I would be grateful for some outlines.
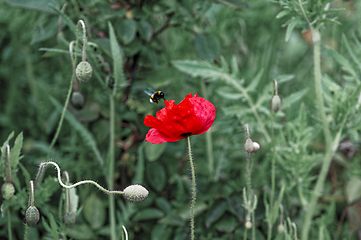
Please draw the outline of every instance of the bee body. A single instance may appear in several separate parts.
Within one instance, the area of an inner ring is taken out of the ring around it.
[[[160,91],[151,92],[147,90],[145,90],[145,94],[146,92],[150,97],[150,101],[151,103],[155,103],[159,104],[158,103],[161,99],[165,100],[165,96],[164,92]]]

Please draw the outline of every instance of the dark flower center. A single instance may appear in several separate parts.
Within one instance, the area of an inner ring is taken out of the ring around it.
[[[187,137],[192,135],[192,133],[190,132],[186,133],[183,133],[179,136],[183,137]]]

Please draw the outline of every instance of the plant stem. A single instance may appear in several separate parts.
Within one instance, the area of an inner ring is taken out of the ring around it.
[[[115,136],[114,132],[115,126],[115,109],[114,98],[114,94],[109,95],[110,105],[110,131],[109,148],[110,154],[109,152],[110,159],[109,157],[108,172],[108,189],[112,190],[114,187],[114,167],[115,151],[114,146]],[[113,195],[109,195],[109,217],[111,233],[111,240],[116,240],[116,231],[115,212],[115,208],[114,197]]]
[[[275,154],[276,150],[275,146],[276,146],[275,142],[276,140],[274,137],[274,126],[273,128],[274,122],[274,115],[272,110],[271,112],[271,137],[273,141],[272,144],[272,151],[273,151],[271,163],[271,187],[270,206],[270,210],[271,216],[269,216],[268,223],[268,232],[267,239],[270,240],[272,239],[272,230],[274,217],[273,214],[274,203],[275,187]]]
[[[191,240],[193,240],[195,239],[194,232],[194,210],[196,198],[196,187],[195,172],[193,160],[191,144],[190,138],[188,135],[187,139],[188,145],[188,152],[191,170],[192,186],[192,192],[191,211],[190,219],[191,229]]]
[[[318,109],[321,116],[322,123],[326,146],[326,152],[322,164],[321,171],[319,175],[311,197],[311,200],[306,211],[305,217],[302,230],[302,240],[306,240],[310,238],[308,237],[311,223],[313,215],[314,214],[317,202],[323,190],[325,181],[329,168],[334,152],[332,144],[332,140],[324,107],[323,94],[321,79],[320,51],[321,47],[321,37],[318,29],[314,28],[310,26],[314,47],[314,74],[315,86],[317,101]]]
[[[8,227],[8,234],[9,240],[12,240],[12,233],[11,220],[10,211],[8,207],[7,211],[8,219],[8,225],[7,223]]]

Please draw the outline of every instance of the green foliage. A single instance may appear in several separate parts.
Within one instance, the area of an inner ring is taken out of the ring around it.
[[[246,185],[246,155],[243,145],[245,141],[244,124],[248,122],[252,139],[260,144],[260,150],[252,155],[252,188],[258,199],[254,222],[256,239],[267,239],[271,222],[272,239],[294,239],[302,235],[303,220],[324,160],[326,146],[322,120],[316,98],[313,67],[313,46],[302,32],[310,28],[321,29],[321,63],[324,109],[335,150],[325,183],[315,207],[309,239],[357,239],[360,215],[361,167],[360,163],[361,119],[360,109],[361,43],[359,13],[361,7],[359,1],[297,0],[268,2],[264,0],[248,1],[229,0],[215,1],[123,1],[110,3],[105,1],[12,1],[0,1],[0,59],[2,63],[0,67],[0,132],[1,150],[0,173],[4,184],[7,175],[5,161],[9,144],[12,181],[16,191],[12,199],[1,202],[4,215],[0,216],[0,239],[9,237],[7,226],[11,225],[13,239],[23,239],[24,225],[23,216],[28,205],[28,181],[35,178],[39,163],[45,161],[63,109],[73,71],[73,65],[69,58],[69,43],[76,40],[77,22],[83,18],[87,29],[87,59],[93,68],[93,76],[88,82],[70,86],[73,92],[81,93],[85,98],[84,108],[79,109],[69,104],[61,130],[49,157],[69,173],[71,183],[90,178],[105,187],[111,181],[116,189],[121,190],[133,183],[143,184],[151,193],[145,201],[135,204],[128,203],[121,197],[115,196],[116,235],[120,239],[122,225],[126,226],[130,239],[189,239],[189,201],[191,194],[186,141],[154,145],[143,142],[148,129],[143,123],[146,114],[154,115],[165,103],[151,104],[144,90],[149,87],[164,91],[166,100],[180,101],[191,92],[207,99],[215,105],[217,112],[215,123],[207,134],[192,136],[193,152],[196,170],[197,191],[195,230],[197,239],[247,239],[252,239],[251,231],[244,228],[247,213],[242,190]],[[36,191],[36,205],[41,213],[41,220],[36,227],[29,230],[29,239],[110,239],[109,196],[102,195],[92,186],[77,186],[79,200],[77,212],[78,223],[71,229],[62,222],[65,200],[53,168],[48,168],[42,181]],[[278,92],[282,100],[282,107],[276,114],[271,111],[270,102],[274,92],[273,79],[278,81]],[[109,180],[110,134],[114,134],[114,166],[110,167],[115,176]],[[273,203],[271,199],[271,159],[275,160],[275,190]],[[110,132],[111,116],[110,96],[114,97],[114,131]],[[80,62],[82,40],[80,37],[77,57]]]

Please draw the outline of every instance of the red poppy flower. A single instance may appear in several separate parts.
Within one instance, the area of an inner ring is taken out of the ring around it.
[[[174,100],[164,100],[166,107],[157,112],[156,117],[149,115],[145,116],[144,124],[149,127],[152,127],[146,135],[146,141],[155,144],[166,142],[174,142],[187,137],[188,136],[202,134],[208,130],[214,122],[216,109],[212,103],[196,94],[192,97],[192,93],[184,97],[186,98],[177,105]]]

